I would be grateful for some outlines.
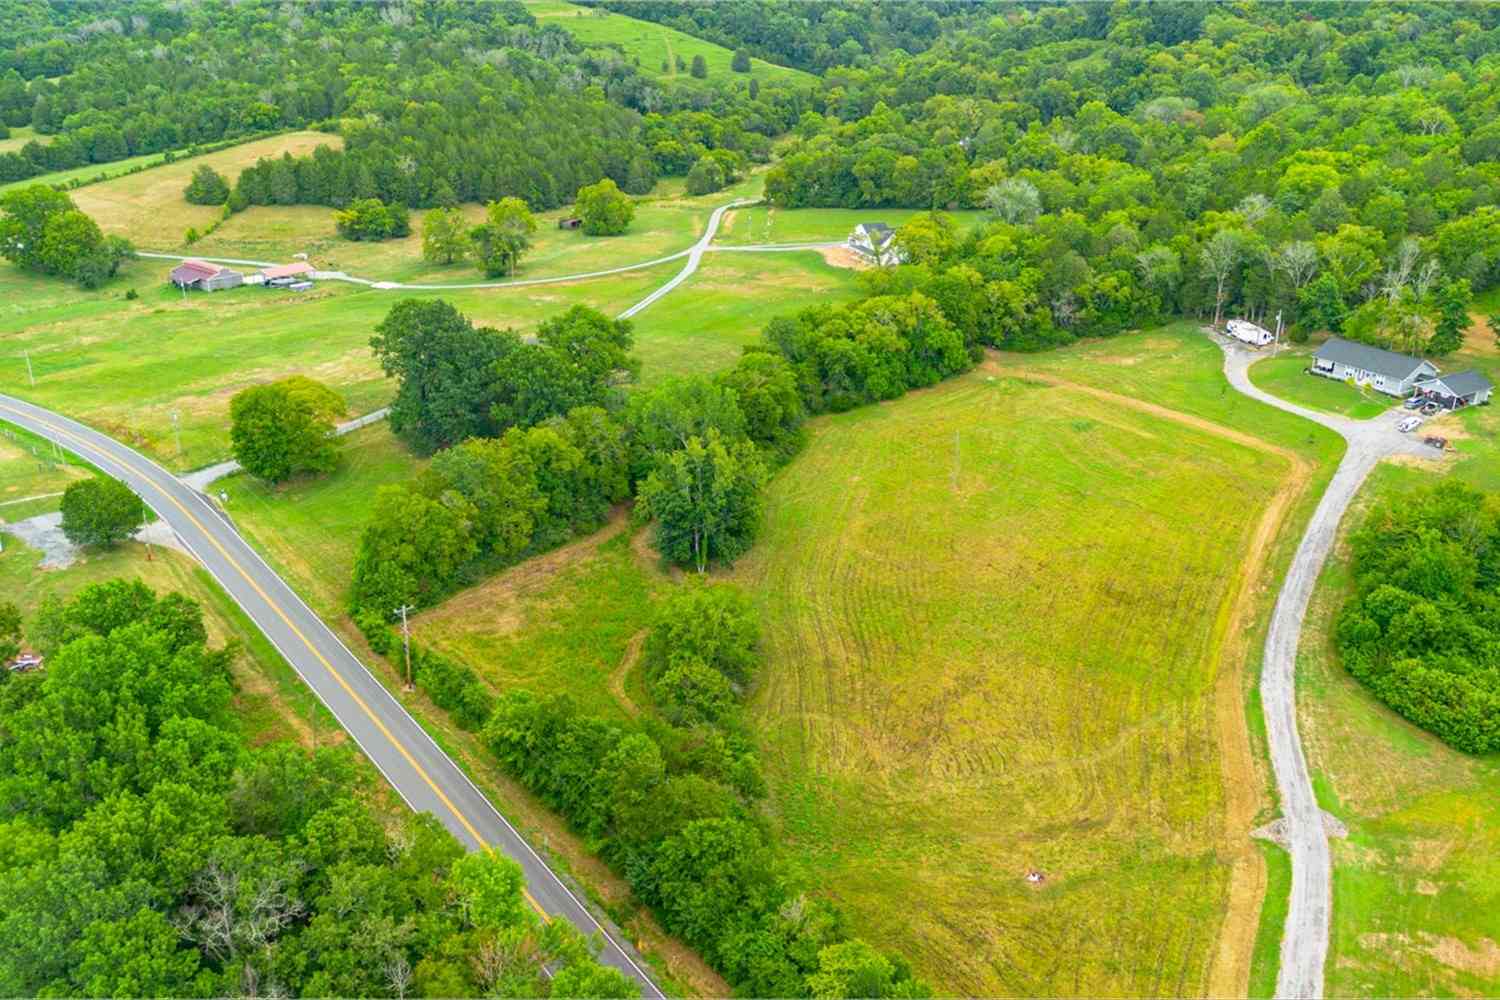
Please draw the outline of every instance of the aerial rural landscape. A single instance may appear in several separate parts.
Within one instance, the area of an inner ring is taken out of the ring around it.
[[[994,2],[987,0],[0,1],[0,996],[757,997],[1500,997],[1500,342],[1500,3]]]

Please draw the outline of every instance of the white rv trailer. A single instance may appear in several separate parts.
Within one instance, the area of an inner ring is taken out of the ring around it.
[[[1271,344],[1275,338],[1271,332],[1253,323],[1244,320],[1232,319],[1227,322],[1227,331],[1230,336],[1240,341],[1257,347]]]

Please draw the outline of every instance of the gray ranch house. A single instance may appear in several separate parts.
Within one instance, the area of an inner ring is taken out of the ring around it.
[[[1473,370],[1435,376],[1420,380],[1415,386],[1416,392],[1424,398],[1437,403],[1445,409],[1453,410],[1472,405],[1481,405],[1489,402],[1493,387],[1491,382],[1485,375]]]
[[[1313,355],[1312,373],[1340,381],[1352,381],[1358,385],[1364,385],[1391,396],[1404,397],[1412,392],[1417,382],[1438,375],[1438,368],[1429,361],[1332,336]]]

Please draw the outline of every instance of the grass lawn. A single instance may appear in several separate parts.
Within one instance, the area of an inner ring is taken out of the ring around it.
[[[1321,804],[1348,825],[1350,838],[1333,841],[1334,907],[1326,986],[1327,994],[1375,996],[1494,995],[1500,991],[1500,756],[1476,758],[1457,752],[1387,710],[1342,669],[1330,637],[1334,618],[1352,590],[1345,536],[1377,500],[1436,482],[1433,471],[1389,464],[1376,470],[1345,522],[1345,534],[1318,583],[1301,644],[1298,668],[1299,711],[1303,737]],[[1461,458],[1449,473],[1496,490],[1497,457],[1490,440],[1482,456]]]
[[[637,352],[642,360],[642,382],[648,385],[667,375],[715,372],[733,365],[743,345],[757,341],[768,320],[816,304],[849,300],[857,297],[856,272],[827,263],[815,251],[781,254],[723,252],[706,254],[698,270],[681,286],[634,318]]]
[[[480,324],[525,330],[579,302],[613,315],[644,296],[673,272],[674,264],[585,282],[525,288],[436,292],[393,292],[325,282],[307,294],[249,287],[214,293],[181,293],[165,285],[166,263],[139,259],[102,290],[90,292],[0,266],[0,383],[15,393],[102,428],[178,469],[195,468],[226,457],[228,450],[228,401],[239,388],[295,373],[305,374],[338,388],[355,414],[386,404],[394,389],[378,368],[367,343],[375,326],[402,297],[442,297]],[[30,354],[37,384],[28,385],[23,351]],[[182,448],[178,451],[170,414],[179,413]],[[125,300],[126,288],[138,288],[138,300]]]
[[[1380,415],[1397,402],[1394,398],[1369,389],[1310,374],[1306,370],[1311,363],[1311,351],[1293,350],[1276,357],[1268,356],[1252,364],[1249,370],[1250,379],[1259,388],[1288,401],[1314,409],[1363,420]]]
[[[89,178],[103,170],[111,179],[68,192],[80,209],[95,219],[106,233],[124,236],[140,248],[151,250],[169,249],[180,244],[187,227],[203,228],[219,216],[220,206],[191,205],[182,194],[198,166],[208,164],[224,175],[232,186],[241,170],[263,157],[278,157],[287,152],[295,156],[308,154],[318,145],[342,146],[339,136],[307,130],[268,137],[198,156],[184,158],[132,174],[116,175],[138,163],[161,159],[160,154],[87,167],[80,170],[34,179],[57,184],[71,174]]]
[[[761,204],[726,213],[715,242],[739,245],[769,243],[791,243],[845,240],[858,223],[882,221],[897,228],[913,217],[926,212],[918,209],[829,209],[819,208],[783,209]],[[964,230],[981,222],[984,214],[977,210],[964,210],[949,213]]]
[[[367,522],[375,491],[381,486],[405,481],[425,467],[425,461],[414,456],[391,432],[384,421],[343,437],[340,468],[327,475],[294,480],[274,488],[242,473],[214,484],[230,496],[225,506],[235,522],[279,570],[298,583],[298,591],[325,617],[335,618],[343,615],[359,537]]]
[[[907,956],[940,991],[976,995],[1205,993],[1230,890],[1220,850],[1245,835],[1226,821],[1224,735],[1243,723],[1236,670],[1226,642],[1245,583],[1259,575],[1244,565],[1263,516],[1291,470],[1286,452],[1256,447],[1079,389],[996,373],[994,365],[936,389],[816,422],[807,451],[772,481],[763,539],[733,574],[754,591],[765,612],[768,668],[751,702],[772,790],[772,816],[797,868],[847,908],[856,931]],[[1085,373],[1100,357],[1081,350],[1044,357],[1049,367]],[[1163,334],[1164,355],[1187,342]],[[1041,886],[1024,880],[1031,869],[1046,874]]]
[[[645,75],[694,82],[688,71],[696,54],[704,57],[710,81],[758,79],[763,82],[774,80],[814,84],[817,78],[805,72],[752,58],[750,73],[734,73],[730,68],[733,51],[673,28],[602,10],[592,10],[559,0],[527,0],[526,7],[541,25],[554,24],[564,28],[588,46],[619,46]],[[684,61],[684,70],[675,69],[678,56]]]
[[[89,475],[87,468],[75,461],[66,453],[59,454],[52,446],[8,424],[0,424],[0,522],[14,521],[57,510],[60,502],[58,495],[70,484]]]

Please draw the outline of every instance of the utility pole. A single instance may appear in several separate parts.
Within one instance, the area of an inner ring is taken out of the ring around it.
[[[404,604],[393,612],[401,617],[406,671],[406,681],[404,690],[409,693],[415,689],[412,682],[408,616],[408,612],[413,609],[410,605]]]
[[[32,364],[29,357],[29,349],[23,352],[26,362],[29,382],[32,387],[36,386]]]
[[[180,436],[179,411],[174,409],[170,414],[171,420],[173,426],[176,445],[176,452],[179,459],[182,455],[182,449]]]
[[[1278,311],[1276,318],[1276,323],[1275,336],[1273,348],[1273,357],[1279,356],[1279,349],[1280,337],[1283,328],[1282,323],[1282,312]]]

